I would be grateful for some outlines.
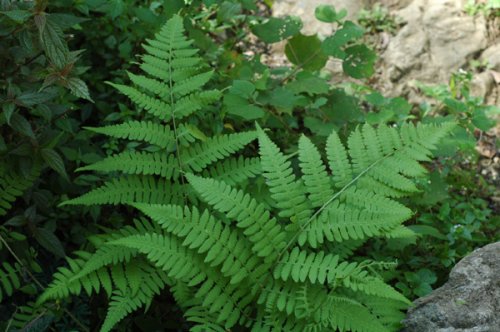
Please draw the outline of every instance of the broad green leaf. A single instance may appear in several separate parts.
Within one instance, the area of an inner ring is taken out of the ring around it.
[[[71,93],[77,97],[82,98],[83,98],[92,102],[93,102],[92,98],[90,96],[86,83],[82,80],[78,78],[74,77],[67,79],[64,83],[65,86],[69,89],[70,89]]]
[[[270,95],[269,104],[273,106],[277,109],[282,112],[291,113],[293,109],[296,105],[297,100],[298,101],[299,97],[295,95],[293,91],[285,87],[280,87],[273,90]]]
[[[343,59],[347,56],[343,49],[349,42],[353,41],[362,37],[364,33],[364,29],[350,21],[346,21],[341,29],[337,30],[335,34],[325,39],[322,44],[322,48],[324,53],[331,56],[341,59]]]
[[[317,118],[313,117],[305,117],[304,120],[304,125],[314,133],[315,135],[327,137],[332,131],[337,129],[337,126],[332,122],[331,121],[325,122]]]
[[[6,102],[8,103],[3,104],[2,108],[6,123],[10,125],[10,120],[13,113],[15,109],[15,104],[11,102]]]
[[[12,10],[10,11],[1,11],[0,14],[2,14],[8,17],[12,20],[19,24],[24,22],[33,14],[29,11],[23,10]]]
[[[446,240],[446,236],[440,233],[439,230],[431,226],[425,225],[411,225],[407,227],[416,233],[422,235],[426,235],[431,236],[437,238],[441,240]]]
[[[275,43],[297,34],[299,33],[302,27],[302,23],[300,19],[292,16],[290,16],[283,18],[276,18],[272,17],[268,19],[268,21],[264,23],[255,25],[251,28],[252,32],[260,39],[266,43]]]
[[[48,19],[52,21],[58,25],[62,30],[65,30],[75,26],[86,21],[89,21],[89,19],[76,16],[68,14],[56,13],[51,13]]]
[[[218,21],[222,22],[229,21],[233,20],[237,15],[241,14],[242,10],[242,8],[241,4],[233,2],[228,1],[224,1],[220,6],[217,12],[217,17]]]
[[[376,59],[376,55],[374,51],[370,49],[365,45],[354,45],[345,49],[346,57],[343,62],[343,69],[345,73],[354,78],[365,78],[369,77],[373,74],[374,70],[374,66]]]
[[[325,65],[328,59],[327,55],[323,53],[320,39],[315,35],[308,36],[300,34],[289,40],[285,48],[285,54],[290,62],[306,70],[313,71],[322,69]]]
[[[52,99],[56,96],[56,90],[51,89],[47,89],[41,92],[25,92],[20,95],[16,97],[16,100],[24,106],[33,106],[35,105],[44,103]]]
[[[255,87],[253,83],[248,81],[240,80],[237,80],[233,81],[233,86],[229,89],[229,93],[237,95],[244,98],[250,98],[255,90]]]
[[[10,126],[15,130],[20,133],[33,139],[35,139],[35,136],[31,126],[27,119],[22,116],[16,113],[15,113],[11,115],[10,122]]]
[[[64,162],[60,155],[54,150],[49,148],[45,148],[40,151],[42,157],[49,167],[56,171],[58,173],[66,179],[68,180],[68,176],[66,172]]]
[[[67,59],[69,54],[69,50],[67,45],[64,39],[63,33],[60,27],[51,20],[46,20],[45,24],[40,26],[40,40],[46,54],[50,60],[57,68],[62,69],[67,63]]]
[[[294,81],[290,82],[286,87],[295,93],[307,93],[312,95],[317,94],[322,94],[327,93],[329,89],[329,85],[326,80],[315,75],[309,72],[304,71],[297,74]]]
[[[261,108],[250,103],[247,99],[235,94],[226,94],[224,98],[224,105],[226,110],[228,114],[236,115],[246,120],[253,120],[261,118],[266,114]]]
[[[334,6],[330,5],[320,5],[316,7],[315,12],[315,17],[320,21],[328,23],[338,22],[344,18],[347,14],[347,10],[343,9],[338,12],[336,10]]]
[[[483,131],[487,131],[495,126],[497,123],[496,121],[490,118],[486,115],[484,110],[478,109],[476,109],[472,117],[472,122],[474,126]]]
[[[65,257],[65,253],[64,248],[60,241],[53,233],[48,230],[44,228],[36,228],[34,231],[34,236],[38,243],[44,248],[58,257],[61,258]]]

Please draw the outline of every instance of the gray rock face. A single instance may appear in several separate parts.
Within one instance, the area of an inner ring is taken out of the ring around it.
[[[415,306],[409,312],[404,322],[406,327],[402,332],[500,332],[500,241],[476,250],[457,264],[450,273],[449,281],[444,285],[427,296],[415,301]]]
[[[408,88],[407,81],[415,79],[427,83],[435,83],[446,82],[452,72],[463,66],[477,54],[487,47],[488,42],[486,20],[482,17],[471,17],[463,13],[464,0],[443,0],[439,1],[425,0],[414,0],[406,7],[393,13],[403,19],[406,24],[392,39],[383,55],[383,59],[386,67],[384,78],[393,83],[385,87],[392,94],[397,95],[404,94]]]
[[[481,58],[487,61],[490,66],[491,66],[493,70],[500,71],[500,43],[491,46],[482,53]]]

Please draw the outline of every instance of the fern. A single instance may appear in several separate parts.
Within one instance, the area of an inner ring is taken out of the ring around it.
[[[148,113],[152,123],[133,122],[96,131],[115,137],[138,140],[162,148],[153,153],[148,150],[126,151],[83,169],[110,172],[118,176],[101,187],[65,204],[128,204],[146,215],[150,221],[141,220],[118,231],[92,237],[93,252],[76,252],[76,258],[68,259],[68,267],[61,267],[38,302],[66,297],[72,294],[105,292],[110,299],[110,307],[101,331],[108,331],[132,311],[149,306],[154,296],[169,287],[195,331],[247,330],[252,331],[353,331],[362,332],[393,331],[398,328],[401,311],[410,303],[406,298],[384,282],[378,270],[389,267],[391,263],[349,258],[352,252],[371,237],[411,237],[411,232],[402,225],[413,213],[398,200],[417,191],[414,179],[426,173],[420,162],[430,160],[432,149],[451,128],[451,124],[434,125],[406,124],[399,128],[362,126],[352,132],[345,145],[335,131],[327,138],[324,156],[305,135],[298,141],[298,167],[294,168],[291,157],[285,155],[260,127],[254,132],[216,136],[181,142],[178,135],[180,123],[217,98],[219,93],[203,89],[211,75],[183,35],[181,18],[175,15],[157,35],[144,46],[147,52],[140,66],[145,75],[129,75],[135,86],[113,85]],[[256,138],[258,139],[259,159],[230,157]],[[269,190],[270,204],[251,194],[256,187],[249,177],[259,177]],[[127,133],[128,128],[152,128],[148,134]]]
[[[93,164],[79,168],[78,171],[95,171],[112,174],[112,178],[96,189],[80,197],[64,202],[63,205],[128,204],[138,202],[145,202],[163,204],[178,203],[189,196],[183,187],[183,180],[180,175],[184,172],[202,173],[207,170],[211,175],[223,171],[226,179],[234,180],[232,183],[241,182],[257,173],[256,164],[242,161],[224,163],[224,159],[239,151],[256,138],[256,132],[225,134],[208,137],[192,123],[199,110],[206,111],[207,107],[221,98],[220,91],[205,88],[213,73],[197,54],[198,50],[192,47],[192,42],[184,36],[183,19],[175,14],[154,37],[144,45],[146,52],[140,64],[141,74],[129,74],[131,85],[108,83],[128,97],[141,110],[145,110],[149,116],[142,120],[98,128],[86,128],[91,131],[120,139],[140,141],[144,143],[134,150],[129,150],[109,156]],[[161,149],[156,152],[151,152],[147,145],[153,145]]]
[[[12,296],[15,290],[21,287],[21,276],[20,278],[21,266],[16,263],[13,265],[7,262],[3,262],[0,266],[0,304],[4,298]]]
[[[16,199],[18,197],[22,195],[24,191],[31,187],[38,177],[40,173],[40,169],[39,165],[34,165],[31,170],[29,174],[25,176],[11,172],[7,172],[2,168],[0,168],[0,216],[5,215],[10,208],[12,208],[12,204]]]

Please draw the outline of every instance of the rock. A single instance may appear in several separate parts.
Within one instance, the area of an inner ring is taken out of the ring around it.
[[[476,250],[458,263],[451,272],[447,283],[427,296],[417,300],[414,307],[410,309],[404,323],[406,327],[401,332],[500,332],[500,241]]]
[[[487,47],[488,37],[486,20],[482,17],[472,17],[463,13],[464,0],[444,0],[440,1],[424,0],[414,0],[406,7],[393,13],[400,17],[406,24],[391,40],[382,57],[385,68],[382,78],[393,83],[383,88],[392,95],[401,95],[408,91],[407,83],[411,80],[417,80],[427,83],[437,84],[447,82],[452,72],[467,64],[467,62]]]
[[[471,85],[471,94],[474,96],[480,97],[484,99],[491,94],[493,87],[494,89],[495,82],[494,77],[490,71],[485,71],[474,76]]]
[[[499,44],[493,45],[488,48],[482,53],[481,58],[481,59],[486,60],[493,70],[500,71],[500,42]]]

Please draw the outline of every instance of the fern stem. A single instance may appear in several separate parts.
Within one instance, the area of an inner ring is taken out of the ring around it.
[[[169,90],[171,109],[171,117],[173,129],[175,140],[176,153],[178,166],[179,168],[179,173],[184,174],[180,152],[179,136],[176,124],[175,115],[174,98],[173,91],[172,68],[172,46],[170,46],[169,59],[168,64],[169,64],[168,68],[169,72]],[[185,186],[184,176],[180,175],[180,180],[183,187]],[[184,191],[183,196],[184,203],[186,201],[187,197]]]
[[[7,242],[1,234],[0,235],[0,240],[5,246],[9,252],[20,265],[23,266],[30,277],[40,289],[44,290],[45,288],[42,284],[32,273],[29,268],[27,268],[23,261],[20,259]],[[68,315],[74,322],[77,325],[83,330],[81,331],[89,332],[90,330],[82,323],[70,312],[65,308],[63,308],[64,313]]]
[[[44,289],[44,287],[25,265],[12,249],[0,233],[0,240],[5,246],[10,253],[18,263],[26,269],[26,271],[32,280],[36,283],[39,288]]]

